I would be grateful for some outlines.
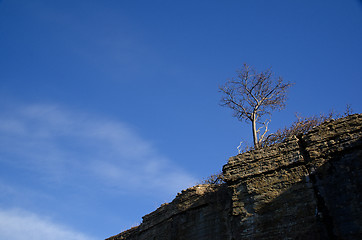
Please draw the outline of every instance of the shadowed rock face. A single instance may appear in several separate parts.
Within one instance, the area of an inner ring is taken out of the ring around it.
[[[169,204],[164,204],[155,211],[143,217],[143,221],[141,225],[137,227],[110,238],[108,240],[128,239],[126,240],[141,239],[221,239],[227,239],[229,211],[230,201],[231,197],[227,186],[223,185],[219,186],[215,185],[199,185],[183,191]]]
[[[229,159],[228,163],[223,168],[226,184],[220,185],[199,185],[181,192],[171,203],[163,205],[155,211],[143,217],[141,225],[107,239],[112,240],[124,239],[128,240],[159,239],[201,240],[224,239],[230,240],[247,239],[362,239],[362,130],[362,115],[355,114],[342,119],[327,122],[315,128],[307,134],[293,137],[280,144],[238,155]]]

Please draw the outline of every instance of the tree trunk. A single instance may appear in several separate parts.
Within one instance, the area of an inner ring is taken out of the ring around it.
[[[256,119],[255,114],[253,114],[252,121],[252,130],[253,136],[254,148],[257,149],[258,149],[258,140],[256,126]]]

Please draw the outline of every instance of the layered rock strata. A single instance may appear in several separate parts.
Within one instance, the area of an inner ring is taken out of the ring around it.
[[[199,185],[181,192],[171,203],[163,205],[155,211],[143,217],[143,222],[138,226],[108,239],[110,240],[159,239],[202,240],[223,239],[227,240],[258,239],[362,239],[362,115],[355,114],[342,119],[327,122],[315,128],[306,134],[289,138],[285,142],[265,148],[244,153],[230,158],[228,162],[223,168],[226,183],[221,185]]]
[[[155,211],[143,217],[143,220],[141,225],[124,232],[116,236],[109,238],[109,240],[116,240],[125,239],[129,240],[154,239],[216,239],[215,236],[217,236],[221,239],[228,239],[228,227],[229,209],[231,196],[229,195],[227,186],[209,185],[198,185],[183,191],[169,204],[164,204]]]

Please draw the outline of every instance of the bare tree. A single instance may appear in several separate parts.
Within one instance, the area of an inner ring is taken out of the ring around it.
[[[284,108],[287,97],[287,89],[294,84],[282,81],[284,80],[280,77],[275,77],[271,69],[266,70],[258,73],[254,68],[246,64],[244,64],[242,68],[236,73],[238,73],[237,77],[228,81],[222,86],[219,88],[223,95],[220,105],[230,107],[233,111],[233,116],[237,117],[240,121],[250,121],[252,126],[252,130],[254,146],[257,149],[268,131],[268,124],[270,121],[271,112],[274,110],[280,110]],[[263,116],[267,115],[269,117],[263,121]],[[259,127],[256,125],[262,125]]]

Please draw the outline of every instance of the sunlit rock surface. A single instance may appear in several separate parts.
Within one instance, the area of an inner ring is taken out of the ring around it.
[[[283,143],[262,149],[252,151],[230,158],[227,164],[223,167],[226,183],[221,185],[198,185],[183,191],[170,203],[163,205],[155,211],[143,217],[142,223],[136,227],[109,238],[109,240],[164,240],[205,240],[272,239],[362,239],[362,114],[355,114],[342,119],[327,122],[315,128],[307,134],[292,137]]]

